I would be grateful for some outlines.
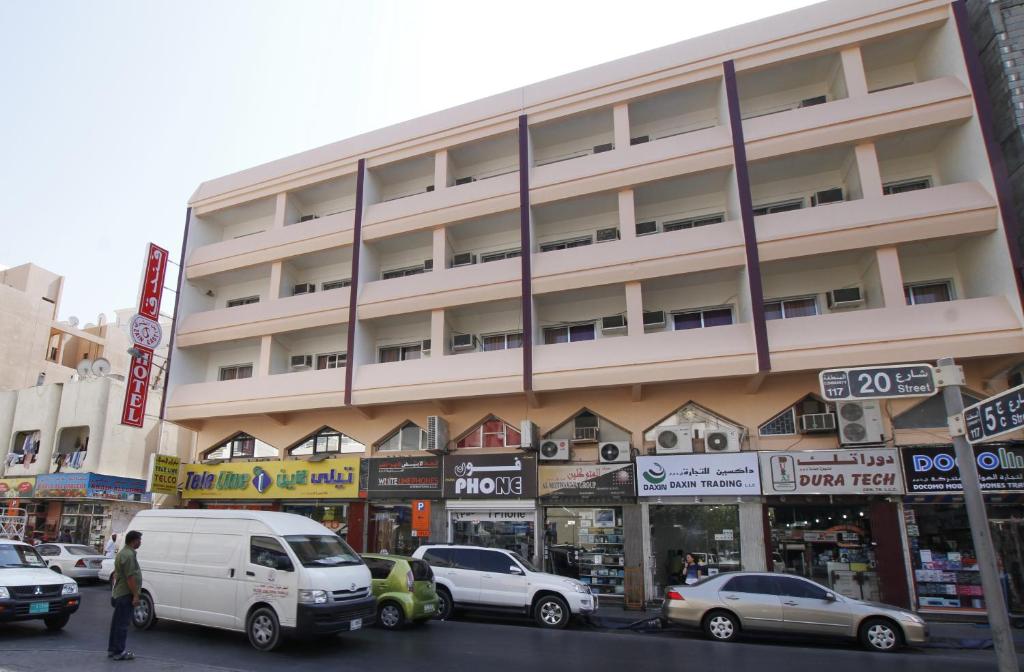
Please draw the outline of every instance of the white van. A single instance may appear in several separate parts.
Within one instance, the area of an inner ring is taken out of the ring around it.
[[[277,647],[285,636],[309,637],[359,629],[375,622],[376,601],[371,592],[371,573],[358,554],[328,528],[303,516],[277,512],[234,510],[167,510],[139,511],[128,528],[143,533],[138,558],[143,575],[141,604],[132,614],[135,626],[144,630],[153,626],[159,618],[246,632],[253,647],[267,652]]]

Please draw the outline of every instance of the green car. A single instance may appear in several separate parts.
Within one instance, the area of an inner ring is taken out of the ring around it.
[[[377,554],[364,554],[363,558],[371,573],[373,594],[378,602],[377,624],[388,630],[398,629],[409,623],[420,623],[434,618],[438,609],[438,600],[432,570],[425,561],[404,556]]]

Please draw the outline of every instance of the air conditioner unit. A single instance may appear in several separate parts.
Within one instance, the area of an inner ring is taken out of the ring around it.
[[[296,355],[290,357],[290,368],[295,371],[304,371],[312,368],[313,362],[313,355]]]
[[[469,177],[457,178],[455,181],[455,186],[471,183],[477,179],[469,175]]]
[[[645,328],[650,328],[652,329],[665,327],[666,320],[665,311],[644,311],[643,316],[643,323]]]
[[[521,434],[520,448],[524,450],[539,450],[539,430],[536,424],[529,420],[522,420],[520,426],[520,436]]]
[[[431,348],[431,339],[424,339],[421,343],[421,356],[429,355]]]
[[[835,431],[836,427],[836,419],[833,413],[829,412],[827,413],[819,413],[805,414],[800,417],[800,433],[823,433]]]
[[[811,198],[811,206],[813,207],[831,203],[841,202],[844,200],[842,187],[836,187],[816,192]]]
[[[614,315],[612,316],[607,316],[602,318],[602,333],[611,333],[625,331],[627,327],[626,317],[623,315]]]
[[[298,223],[301,223],[313,220],[318,218],[318,215],[312,214],[304,215],[299,217]]]
[[[852,402],[837,402],[836,406],[839,432],[839,441],[841,445],[860,445],[881,444],[885,442],[881,408],[877,400]]]
[[[434,185],[427,185],[424,192],[428,193],[433,192],[435,189]]]
[[[312,283],[305,283],[301,284],[298,284],[293,287],[293,295],[298,295],[303,294],[314,293],[316,289],[316,285]]]
[[[630,462],[631,456],[630,445],[628,441],[613,441],[600,444],[599,451],[599,463],[615,463]]]
[[[826,103],[828,99],[827,95],[821,95],[801,100],[799,107],[801,108],[813,106],[822,104]]]
[[[574,429],[573,442],[597,442],[599,435],[599,427],[575,427]]]
[[[593,147],[593,151],[595,154],[610,151],[614,149],[614,143],[604,143]]]
[[[830,290],[827,293],[827,302],[829,307],[833,309],[855,307],[861,306],[864,302],[862,291],[860,287],[852,287]]]
[[[672,454],[693,453],[692,431],[690,425],[673,426],[661,427],[656,430],[656,454]]]
[[[618,228],[610,228],[598,229],[596,233],[596,243],[606,242],[617,241],[620,237]]]
[[[544,439],[540,441],[540,446],[538,452],[538,457],[540,461],[570,460],[570,450],[569,441],[564,439]]]
[[[448,448],[449,436],[449,429],[447,421],[442,416],[427,416],[427,450],[436,453],[445,453],[449,452]]]
[[[452,267],[459,267],[477,264],[477,256],[472,253],[460,253],[453,256]]]
[[[433,259],[428,259],[423,261],[423,267],[424,271],[432,271],[433,267]]]
[[[656,221],[648,221],[644,222],[638,222],[635,226],[637,236],[644,236],[658,233],[658,225]]]
[[[705,438],[705,453],[714,453],[739,452],[741,448],[741,432],[737,429],[729,427],[725,428],[716,428],[707,432]]]
[[[631,138],[630,143],[632,145],[647,143],[650,139],[648,135],[642,135],[644,136],[639,136]]]
[[[453,352],[458,351],[475,350],[478,346],[478,341],[475,335],[471,334],[457,334],[452,337],[452,341],[451,348]]]

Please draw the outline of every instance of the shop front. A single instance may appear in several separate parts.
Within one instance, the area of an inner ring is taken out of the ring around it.
[[[387,552],[392,554],[409,555],[421,544],[431,540],[430,509],[439,505],[442,497],[442,458],[434,456],[396,456],[376,457],[364,461],[367,474],[366,491],[369,504],[366,548],[371,552]],[[438,535],[439,541],[444,535]]]
[[[986,607],[970,526],[962,496],[962,485],[953,447],[949,445],[903,446],[901,452],[907,487],[907,496],[904,501],[904,526],[917,608],[926,611],[984,616]],[[1018,443],[980,444],[973,448],[1005,599],[1011,613],[1024,614],[1024,465],[1024,448]]]
[[[596,464],[540,465],[538,471],[539,495],[543,511],[544,566],[546,571],[573,578],[590,585],[594,592],[604,596],[623,597],[626,592],[626,566],[640,568],[641,553],[627,552],[626,538],[636,538],[642,531],[632,521],[639,521],[639,516],[626,515],[635,509],[635,466],[630,464]]]
[[[649,559],[646,580],[648,597],[662,597],[667,586],[683,582],[686,557],[691,556],[700,566],[705,575],[742,570],[763,571],[764,559],[761,553],[760,528],[760,488],[758,459],[754,452],[717,454],[664,455],[637,458],[637,493],[642,503],[650,534],[644,540],[645,554]]]
[[[10,516],[10,533],[14,533],[15,527],[21,527],[13,519],[24,517],[24,528],[22,532],[24,540],[30,540],[35,536],[42,537],[45,526],[46,512],[46,504],[34,499],[35,483],[35,476],[14,477],[0,478],[0,515]]]
[[[800,575],[826,585],[836,592],[854,598],[907,606],[909,600],[900,529],[900,498],[905,490],[897,451],[892,449],[846,449],[793,452],[760,452],[762,486],[765,497],[764,517],[766,553],[772,571]]]
[[[450,455],[444,459],[444,490],[447,525],[447,540],[452,543],[501,548],[517,552],[535,563],[540,564],[539,550],[541,546],[536,507],[537,487],[537,461],[535,456],[521,453]]]
[[[55,541],[66,530],[73,543],[102,548],[111,532],[125,532],[136,512],[152,507],[152,495],[146,490],[146,480],[91,473],[56,473],[36,476],[33,499],[40,504],[36,511],[36,520],[43,519],[41,538]],[[37,525],[35,532],[41,531]]]

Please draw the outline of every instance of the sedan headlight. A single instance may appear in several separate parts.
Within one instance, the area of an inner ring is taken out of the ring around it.
[[[904,620],[920,625],[924,625],[925,621],[921,617],[916,614],[908,612],[904,612],[901,614]]]
[[[304,589],[299,590],[298,601],[304,604],[323,604],[327,603],[327,592],[323,590],[311,590]]]
[[[10,599],[10,595],[9,590],[5,587],[0,587],[0,599]]]
[[[78,593],[78,587],[77,583],[72,582],[63,584],[62,595],[73,595]]]
[[[565,583],[572,587],[573,591],[580,593],[584,593],[588,592],[586,588],[582,583],[569,579],[565,579],[564,582]]]

